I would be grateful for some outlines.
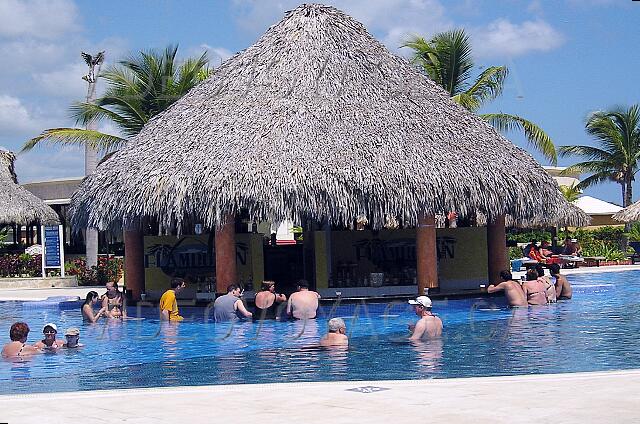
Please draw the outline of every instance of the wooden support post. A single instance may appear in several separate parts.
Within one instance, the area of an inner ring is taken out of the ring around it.
[[[131,299],[135,301],[140,300],[140,296],[145,290],[144,252],[144,238],[142,230],[136,229],[124,230],[125,257],[124,272],[126,289],[131,293]]]
[[[425,292],[425,288],[433,289],[439,287],[438,283],[437,264],[436,236],[435,219],[435,215],[418,216],[418,226],[416,230],[416,249],[417,271],[418,294],[422,296]]]
[[[490,284],[496,284],[500,282],[500,273],[502,270],[509,269],[508,264],[508,258],[506,244],[505,215],[499,215],[487,223],[487,242],[488,264],[488,276]]]
[[[216,228],[215,235],[216,280],[216,292],[226,294],[228,284],[237,283],[236,270],[236,257],[235,234],[235,216],[229,213],[226,217],[225,224],[220,228]]]

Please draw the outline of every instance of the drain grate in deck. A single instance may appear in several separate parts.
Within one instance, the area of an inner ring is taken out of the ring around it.
[[[383,391],[387,390],[391,390],[389,388],[374,386],[363,386],[359,387],[353,388],[345,390],[350,391],[362,393],[371,393]]]

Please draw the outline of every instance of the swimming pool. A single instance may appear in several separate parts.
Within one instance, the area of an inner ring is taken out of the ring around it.
[[[78,308],[43,306],[27,302],[0,302],[0,334],[6,339],[11,322],[25,320],[32,329],[28,342],[35,343],[45,322],[57,322],[61,336],[67,327],[80,326],[83,348],[75,351],[39,355],[25,361],[0,361],[0,394],[167,386],[348,380],[421,379],[589,371],[640,368],[640,301],[640,270],[614,273],[573,275],[574,299],[553,305],[526,309],[509,309],[502,298],[434,301],[434,311],[444,320],[443,340],[417,345],[406,342],[406,325],[416,319],[405,303],[354,304],[323,307],[321,320],[307,322],[268,322],[261,325],[246,323],[230,326],[205,321],[203,308],[181,308],[181,314],[194,320],[176,325],[158,322],[156,309],[142,308],[143,320],[90,325],[82,323]],[[344,317],[350,334],[349,350],[325,350],[313,347],[326,330],[326,319],[329,315]],[[136,315],[136,308],[129,308],[129,315]]]

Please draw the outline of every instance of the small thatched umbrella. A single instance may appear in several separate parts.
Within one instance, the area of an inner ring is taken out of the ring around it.
[[[464,214],[477,211],[491,216],[508,213],[516,219],[530,219],[541,213],[557,214],[564,205],[557,186],[530,155],[501,136],[491,126],[450,99],[447,93],[400,57],[393,55],[367,32],[363,25],[335,8],[314,4],[299,6],[270,28],[255,44],[226,61],[210,77],[148,123],[122,150],[99,166],[82,184],[72,200],[72,221],[75,226],[104,229],[117,221],[127,226],[143,217],[155,217],[164,227],[179,226],[194,216],[210,228],[222,224],[227,216],[245,208],[252,219],[279,222],[289,219],[300,223],[305,217],[340,224],[353,222],[359,215],[365,215],[374,228],[384,227],[386,216],[400,216],[407,225],[415,225],[419,215],[451,210]]]
[[[15,154],[6,150],[0,149],[0,225],[11,224],[28,225],[36,222],[45,225],[58,224],[59,220],[58,216],[54,210],[39,198],[18,184],[14,168]]]
[[[628,223],[629,222],[633,222],[640,221],[640,200],[612,215],[612,218],[615,220]]]

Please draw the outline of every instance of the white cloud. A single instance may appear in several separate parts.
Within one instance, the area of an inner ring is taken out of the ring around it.
[[[214,47],[204,43],[194,47],[187,49],[186,53],[186,57],[195,57],[200,55],[206,50],[210,65],[216,68],[223,62],[235,54],[227,49],[223,47]]]
[[[87,73],[87,67],[85,63],[81,62],[71,64],[67,64],[56,70],[48,72],[37,72],[32,74],[33,81],[42,89],[43,94],[73,98],[80,100],[86,96],[87,84],[81,77]]]
[[[75,4],[69,0],[1,0],[0,5],[0,36],[13,37],[21,37],[25,36],[37,38],[51,39],[79,29],[77,22],[77,10]]]
[[[26,135],[30,133],[38,133],[46,128],[47,124],[51,123],[47,118],[43,117],[29,109],[24,105],[20,99],[9,95],[0,95],[0,132],[3,136],[12,135]]]
[[[362,22],[371,33],[393,51],[398,52],[399,47],[408,36],[418,34],[427,37],[437,32],[451,28],[454,24],[447,18],[445,9],[438,0],[335,0],[323,2],[335,6]],[[252,35],[258,36],[269,26],[278,22],[284,15],[285,11],[293,9],[300,4],[299,0],[270,1],[258,0],[234,0],[236,19],[239,27]]]
[[[520,24],[515,24],[505,19],[499,19],[489,24],[486,28],[473,30],[473,43],[475,53],[480,57],[513,57],[536,51],[548,51],[561,46],[564,42],[564,36],[545,21],[540,20],[532,21],[526,21]]]

